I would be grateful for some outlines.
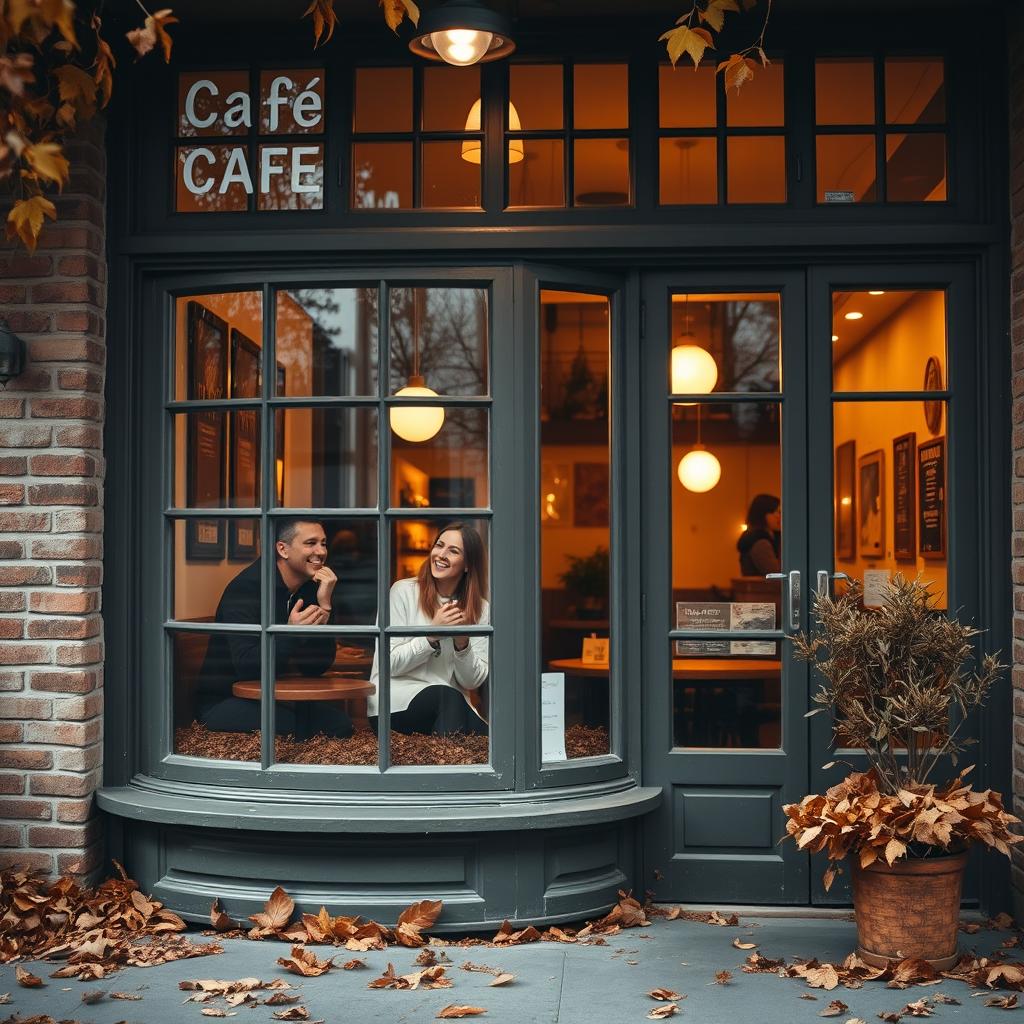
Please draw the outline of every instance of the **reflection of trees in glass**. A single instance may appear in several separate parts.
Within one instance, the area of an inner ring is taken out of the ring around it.
[[[752,300],[712,303],[710,311],[711,337],[719,341],[721,356],[717,391],[760,392],[777,390],[779,385],[778,363],[779,343],[779,328],[778,305],[773,302]]]
[[[604,419],[608,414],[608,340],[607,305],[590,302],[580,303],[549,303],[544,306],[542,349],[541,387],[542,415],[553,420]]]
[[[488,395],[488,323],[487,294],[485,289],[464,287],[433,287],[429,288],[394,288],[390,290],[391,336],[390,342],[391,358],[390,384],[392,392],[406,385],[408,378],[415,373],[416,349],[418,344],[418,371],[425,379],[426,385],[441,395]],[[414,322],[418,317],[418,339],[414,345]],[[414,295],[419,309],[414,310]]]

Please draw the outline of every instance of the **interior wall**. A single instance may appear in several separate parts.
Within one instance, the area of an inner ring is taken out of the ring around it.
[[[893,440],[906,433],[915,432],[918,446],[947,432],[946,410],[937,436],[931,433],[926,423],[922,401],[882,403],[834,403],[834,447],[855,439],[857,459],[880,448],[884,455],[884,558],[866,558],[861,555],[858,535],[856,559],[836,561],[836,569],[860,578],[867,568],[913,576],[920,574],[927,580],[934,581],[936,594],[946,594],[947,560],[896,559],[894,555],[893,474]],[[920,291],[836,364],[833,372],[836,391],[883,390],[891,380],[923,380],[926,362],[931,355],[940,361],[943,382],[947,382],[945,297],[941,291]],[[915,515],[915,539],[920,495],[916,490]],[[860,496],[858,492],[856,520],[859,526]],[[917,480],[917,459],[915,451],[914,468],[915,487]]]

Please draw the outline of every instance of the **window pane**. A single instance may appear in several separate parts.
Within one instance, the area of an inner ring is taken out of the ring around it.
[[[376,643],[373,636],[318,636],[309,632],[303,636],[273,638],[278,661],[275,682],[275,759],[278,763],[316,765],[377,765],[377,736],[370,730],[367,717],[367,699],[374,690],[369,679]]]
[[[629,127],[628,92],[628,67],[624,64],[576,64],[574,68],[573,127],[577,129],[591,129],[610,128],[625,129]]]
[[[946,469],[948,454],[946,443],[947,402],[835,402],[833,407],[834,429],[836,517],[835,522],[835,569],[865,581],[869,603],[875,604],[872,598],[896,572],[932,584],[939,609],[947,606],[947,560],[948,512]]]
[[[787,197],[785,140],[783,136],[751,137],[730,136],[727,140],[727,195],[729,203],[785,203]]]
[[[673,293],[671,303],[672,353],[669,385],[674,394],[696,394],[716,392],[778,392],[780,379],[780,302],[778,293]]]
[[[716,100],[716,72],[712,65],[694,68],[659,65],[659,125],[663,128],[715,127],[717,123]]]
[[[944,63],[941,58],[898,57],[885,59],[885,94],[886,122],[892,124],[929,123],[942,123],[946,118]]]
[[[887,134],[886,139],[886,168],[887,200],[893,202],[945,201],[947,197],[946,158],[946,138],[944,134]]]
[[[408,67],[395,68],[357,68],[355,74],[354,131],[359,132],[405,132],[413,130],[412,103],[412,69]]]
[[[875,137],[871,135],[818,135],[816,143],[817,202],[874,202],[877,198],[876,190]]]
[[[488,469],[488,418],[486,409],[461,407],[415,406],[415,399],[391,406],[391,437],[392,455],[391,500],[393,507],[414,508],[440,507],[461,508],[488,507],[490,503]],[[425,440],[411,440],[425,435],[430,430],[436,431]]]
[[[574,204],[584,206],[607,206],[628,205],[630,200],[629,159],[629,139],[576,139],[574,143]]]
[[[352,147],[353,153],[353,172],[351,202],[354,208],[411,208],[413,203],[412,160],[412,143],[354,143]]]
[[[180,508],[224,508],[229,506],[227,486],[228,434],[228,415],[225,411],[205,410],[199,412],[173,415],[173,425],[175,448],[173,490],[174,506]]]
[[[540,423],[541,591],[540,600],[542,695],[545,717],[553,716],[544,731],[543,761],[609,753],[610,494],[609,393],[610,344],[609,301],[605,296],[546,290],[541,292]],[[602,642],[584,644],[587,637]]]
[[[231,136],[247,134],[250,129],[239,119],[245,107],[236,101],[230,104],[227,97],[239,92],[249,96],[249,71],[234,71],[219,71],[183,72],[178,75],[178,135],[182,137]],[[229,117],[227,112],[234,107],[236,114]]]
[[[175,349],[173,397],[177,400],[215,400],[229,397],[254,397],[260,394],[259,350],[262,344],[262,294],[256,291],[178,297],[175,303]],[[239,383],[233,389],[230,382],[236,378]],[[253,374],[257,379],[253,391]]]
[[[759,67],[755,70],[753,81],[740,89],[726,90],[727,125],[732,126],[771,127],[781,127],[785,124],[784,105],[784,69],[782,61],[774,61],[766,67]]]
[[[260,172],[261,178],[258,193],[257,208],[261,210],[302,210],[323,208],[323,144],[297,146],[293,145],[263,145],[259,146]]]
[[[321,133],[325,130],[323,113],[324,109],[324,68],[307,68],[287,70],[262,71],[260,77],[260,117],[259,130],[261,134],[290,134]]]
[[[422,170],[421,205],[425,208],[481,209],[480,185],[479,140],[467,140],[463,142],[423,142],[422,147]]]
[[[233,659],[243,662],[247,673],[258,681],[260,670],[259,633],[206,633],[172,630],[168,632],[171,651],[171,672],[173,691],[174,753],[187,756],[242,761],[260,761],[260,702],[258,692],[253,699],[238,698],[232,693]]]
[[[821,58],[815,61],[815,109],[816,123],[820,125],[847,124],[874,124],[876,119],[874,89],[874,61],[870,58],[841,59]]]
[[[423,627],[422,635],[391,638],[386,647],[391,653],[391,682],[390,687],[392,762],[396,764],[445,764],[486,763],[488,759],[488,692],[491,672],[490,640],[486,635],[433,637],[438,647],[436,656],[429,643],[431,625],[489,625],[489,525],[486,520],[468,519],[452,523],[436,520],[399,520],[392,525],[392,563],[398,576],[390,590],[390,622],[392,627]],[[370,696],[368,709],[373,727],[378,708],[375,694]],[[419,573],[423,572],[422,597],[432,611],[429,615],[422,609]],[[378,665],[374,664],[370,677],[375,686],[380,684]]]
[[[368,408],[291,408],[275,411],[274,456],[280,505],[295,508],[371,508],[377,506],[377,410]]]
[[[725,641],[676,641],[673,646],[673,746],[678,747],[777,748],[781,746],[781,666],[775,642],[730,639]],[[745,595],[756,600],[721,602],[681,603],[683,609],[703,613],[703,619],[716,623],[715,628],[730,629],[730,623],[757,618],[766,606],[763,595]]]
[[[248,209],[249,194],[253,191],[253,178],[248,162],[247,147],[215,144],[208,146],[195,146],[177,147],[175,153],[175,210],[180,213],[244,211]]]
[[[173,524],[173,603],[170,617],[178,621],[195,622],[260,621],[260,595],[258,589],[253,590],[249,619],[227,613],[217,616],[218,603],[225,588],[241,569],[259,557],[261,542],[260,519],[218,518],[175,520]]]
[[[516,111],[522,130],[526,131],[562,129],[563,125],[563,66],[559,64],[549,65],[532,65],[512,64],[509,68],[509,85],[511,105]]]
[[[835,291],[832,296],[833,386],[836,391],[941,390],[948,386],[946,348],[946,296],[943,290],[893,290],[881,288],[861,291]]]
[[[428,287],[424,288],[392,287],[389,293],[391,325],[390,352],[390,392],[394,394],[409,386],[413,377],[423,377],[421,386],[441,395],[484,395],[488,393],[488,294],[486,289],[470,287]]]
[[[552,207],[561,207],[565,205],[564,177],[564,145],[562,140],[511,140],[509,144],[509,208]]]
[[[672,493],[672,563],[671,622],[680,630],[724,631],[735,635],[723,640],[677,640],[673,647],[675,745],[724,746],[777,746],[779,742],[779,656],[776,642],[743,639],[743,631],[780,628],[781,591],[777,582],[764,579],[783,565],[780,405],[773,403],[718,405],[676,403],[672,411],[671,489]]]
[[[276,292],[276,349],[277,357],[276,394],[290,396],[325,395],[341,396],[377,394],[378,324],[377,306],[379,293],[376,287],[354,288],[307,288]]]
[[[423,67],[422,128],[426,131],[449,131],[480,130],[480,120],[479,109],[475,114],[475,125],[471,128],[469,122],[472,109],[481,97],[479,66],[461,68],[451,67]]]
[[[679,204],[716,204],[718,199],[717,156],[717,140],[712,137],[691,137],[687,138],[661,138],[659,145],[659,201],[662,205]]]

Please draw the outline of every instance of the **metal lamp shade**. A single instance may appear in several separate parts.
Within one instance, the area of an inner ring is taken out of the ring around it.
[[[452,0],[426,13],[421,17],[416,36],[410,42],[409,47],[413,53],[430,60],[441,60],[456,66],[466,66],[480,62],[488,62],[508,56],[515,50],[515,42],[510,38],[510,22],[502,15],[472,0]]]

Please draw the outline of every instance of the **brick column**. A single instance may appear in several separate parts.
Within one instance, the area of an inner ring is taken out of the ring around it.
[[[104,246],[105,158],[101,125],[92,125],[67,147],[73,171],[63,195],[53,197],[60,219],[46,225],[34,256],[8,243],[0,243],[0,316],[28,345],[27,369],[0,394],[0,866],[20,864],[54,873],[90,874],[102,864],[101,831],[93,799],[101,774],[103,630],[100,609],[102,533],[106,269]]]

